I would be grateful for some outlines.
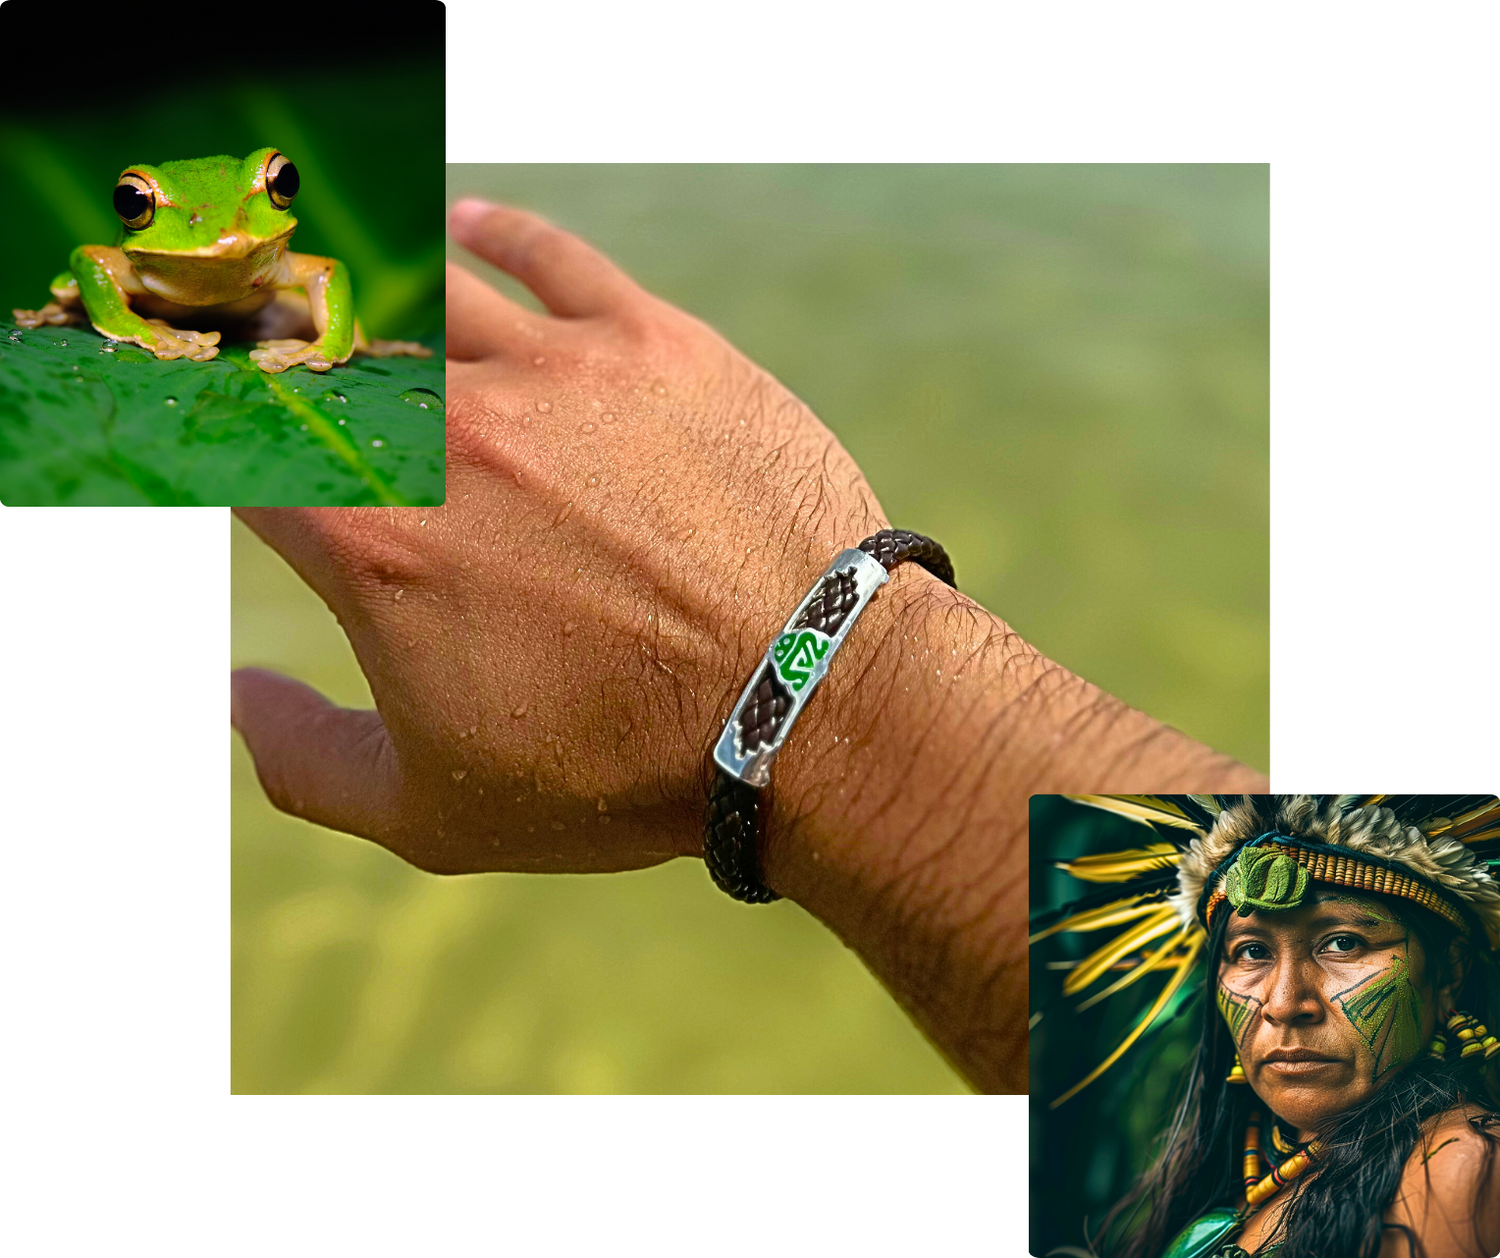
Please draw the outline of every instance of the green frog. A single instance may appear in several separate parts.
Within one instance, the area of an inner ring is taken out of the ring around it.
[[[114,245],[81,245],[70,255],[69,268],[50,284],[53,300],[37,311],[14,310],[20,327],[89,323],[109,340],[135,343],[163,359],[209,360],[216,356],[222,328],[258,341],[250,357],[262,371],[276,373],[298,364],[322,373],[355,354],[430,356],[430,350],[414,342],[367,341],[354,317],[348,268],[337,259],[290,252],[287,247],[298,222],[289,211],[301,183],[296,166],[276,148],[262,148],[243,159],[221,156],[129,166],[120,174],[112,198],[122,229]]]

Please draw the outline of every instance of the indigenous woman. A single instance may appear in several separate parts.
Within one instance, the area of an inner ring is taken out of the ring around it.
[[[1204,999],[1198,1054],[1154,1165],[1104,1223],[1111,1258],[1489,1258],[1500,1250],[1500,1044],[1489,1029],[1500,1023],[1496,960],[1500,923],[1500,801],[1492,796],[1074,797],[1147,823],[1165,840],[1140,849],[1071,860],[1062,867],[1083,880],[1128,884],[1067,906],[1035,934],[1127,927],[1071,971],[1063,992],[1069,996],[1123,967],[1116,989],[1147,973],[1168,973],[1167,986],[1124,1044],[1059,1102],[1096,1079],[1156,1018],[1183,984],[1201,973]]]

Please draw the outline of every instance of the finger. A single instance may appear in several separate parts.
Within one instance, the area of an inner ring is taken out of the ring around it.
[[[505,352],[519,353],[537,342],[541,335],[539,325],[545,317],[533,313],[462,268],[450,263],[447,267],[446,306],[447,358],[471,362]]]
[[[645,296],[642,290],[606,257],[579,239],[534,214],[473,199],[459,201],[450,212],[450,231],[456,241],[526,285],[553,314],[564,317],[585,317],[612,313]]]
[[[263,788],[275,808],[330,828],[375,839],[392,832],[397,823],[398,779],[394,752],[379,712],[338,708],[309,686],[267,670],[248,668],[231,673],[231,722],[245,740]]]

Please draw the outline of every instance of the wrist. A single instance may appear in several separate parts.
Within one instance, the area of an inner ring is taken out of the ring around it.
[[[862,957],[948,1058],[975,1086],[988,1091],[1024,1090],[1026,1028],[1027,800],[1032,793],[1185,789],[1217,791],[1265,790],[1264,778],[1117,701],[1039,654],[993,614],[919,569],[904,565],[868,607],[782,751],[766,803],[760,856],[767,883],[820,918]]]

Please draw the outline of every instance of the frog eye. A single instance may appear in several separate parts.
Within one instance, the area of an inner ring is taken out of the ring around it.
[[[279,209],[287,209],[300,186],[299,174],[294,164],[279,153],[273,155],[266,169],[266,186],[268,194],[274,206]]]
[[[156,206],[154,189],[144,178],[133,174],[123,174],[114,191],[112,204],[126,228],[139,231],[149,225],[152,220]]]

